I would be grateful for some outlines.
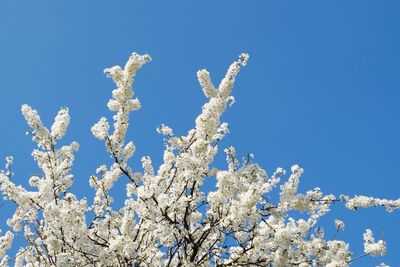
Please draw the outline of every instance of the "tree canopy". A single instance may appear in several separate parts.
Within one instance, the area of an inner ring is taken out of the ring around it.
[[[105,73],[117,84],[107,105],[114,114],[112,126],[104,116],[91,129],[93,135],[104,143],[113,160],[112,164],[99,166],[89,182],[95,193],[94,200],[79,199],[70,190],[74,177],[71,171],[75,153],[79,148],[78,142],[73,142],[69,145],[59,146],[58,142],[66,133],[70,120],[67,108],[60,109],[50,129],[44,126],[36,110],[25,104],[21,109],[30,129],[27,133],[37,145],[31,154],[43,172],[29,178],[29,185],[36,189],[31,191],[13,182],[12,157],[7,157],[5,169],[0,173],[0,188],[5,199],[15,202],[17,208],[14,214],[6,223],[12,228],[0,237],[0,266],[14,265],[19,266],[302,266],[347,266],[360,257],[386,255],[386,244],[384,240],[375,240],[372,231],[367,229],[364,234],[364,253],[354,257],[349,248],[349,244],[341,240],[325,237],[323,228],[318,223],[320,218],[330,211],[331,205],[336,202],[342,203],[351,210],[376,206],[382,206],[390,212],[400,207],[400,200],[390,200],[371,197],[324,194],[319,187],[303,193],[297,191],[303,170],[299,165],[293,165],[287,176],[284,168],[278,168],[270,175],[254,161],[251,154],[241,160],[232,146],[224,148],[227,164],[226,169],[220,169],[213,166],[220,142],[229,131],[228,123],[221,121],[221,116],[235,100],[231,93],[238,72],[247,64],[249,54],[241,54],[238,60],[232,63],[218,86],[214,85],[208,71],[204,69],[197,71],[197,76],[207,100],[195,122],[195,127],[182,136],[175,136],[171,128],[163,124],[156,129],[164,137],[163,163],[155,169],[149,156],[141,159],[143,171],[136,171],[129,166],[128,161],[135,153],[134,142],[126,140],[130,113],[141,108],[141,102],[134,97],[133,80],[139,68],[151,60],[150,56],[133,53],[124,67],[116,66],[106,69]],[[110,189],[122,178],[128,179],[124,205],[118,209],[114,208]],[[27,243],[13,256],[7,256],[5,251],[12,247],[14,234],[21,231]],[[205,192],[202,187],[208,179],[216,182],[216,191]],[[338,232],[346,226],[340,219],[333,222]],[[279,198],[276,202],[269,196],[274,190],[279,192]]]

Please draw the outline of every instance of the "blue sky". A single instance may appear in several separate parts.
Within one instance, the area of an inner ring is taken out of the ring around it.
[[[103,115],[111,117],[105,106],[115,85],[101,73],[104,68],[117,64],[124,64],[131,52],[150,53],[154,60],[140,71],[136,80],[136,94],[142,102],[142,110],[133,114],[128,138],[137,144],[137,153],[131,165],[138,168],[141,155],[150,155],[156,164],[161,160],[162,138],[154,130],[162,122],[174,128],[176,134],[183,134],[194,125],[194,120],[205,100],[195,76],[197,69],[207,67],[216,83],[221,79],[227,67],[243,51],[251,54],[249,65],[240,74],[233,93],[237,101],[223,118],[230,123],[231,133],[221,145],[234,145],[242,156],[253,151],[256,161],[271,174],[278,165],[288,169],[296,162],[306,169],[300,186],[303,191],[318,186],[327,193],[361,194],[399,199],[400,133],[400,90],[400,30],[399,1],[391,1],[211,1],[30,1],[22,2],[3,0],[0,4],[0,90],[2,103],[0,107],[0,157],[15,155],[15,182],[25,184],[28,176],[38,170],[30,156],[33,144],[25,134],[27,127],[20,113],[20,104],[28,103],[38,110],[48,126],[60,107],[69,107],[72,121],[65,143],[76,139],[81,145],[74,167],[75,179],[74,190],[79,196],[92,194],[86,180],[102,162],[111,163],[102,143],[91,136],[90,127]],[[372,266],[383,261],[396,267],[400,261],[399,212],[388,214],[381,208],[350,212],[336,204],[334,212],[323,220],[327,233],[334,233],[333,220],[337,216],[346,222],[346,230],[338,236],[350,242],[355,257],[362,253],[362,234],[365,228],[372,228],[380,238],[382,231],[389,248],[386,258],[363,258],[353,266]],[[1,209],[1,222],[13,211],[5,204]]]

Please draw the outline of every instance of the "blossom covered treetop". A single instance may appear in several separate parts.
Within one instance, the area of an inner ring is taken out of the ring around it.
[[[156,130],[166,138],[162,164],[156,169],[149,157],[141,158],[143,171],[134,171],[127,162],[135,153],[135,143],[126,140],[130,113],[141,108],[140,100],[134,98],[133,81],[139,68],[151,60],[150,56],[133,53],[124,67],[114,66],[104,71],[115,83],[117,88],[112,91],[112,98],[106,106],[114,113],[112,126],[104,116],[91,129],[93,135],[103,141],[113,161],[109,166],[102,164],[88,180],[95,192],[93,201],[89,202],[86,198],[78,199],[70,190],[74,177],[70,170],[79,146],[76,142],[60,147],[57,143],[66,133],[70,120],[68,109],[60,109],[50,130],[43,125],[37,111],[24,104],[21,110],[31,129],[28,133],[38,147],[31,153],[42,172],[29,178],[29,183],[35,190],[31,191],[13,183],[12,157],[7,157],[5,170],[0,173],[0,188],[4,198],[16,203],[16,212],[7,222],[11,229],[0,237],[0,266],[228,266],[347,266],[360,257],[386,255],[386,245],[384,240],[375,240],[371,231],[367,229],[364,235],[364,253],[354,257],[345,241],[326,238],[322,229],[318,224],[319,219],[330,211],[331,203],[340,202],[353,211],[360,207],[382,206],[391,211],[400,207],[400,200],[389,200],[360,196],[356,197],[324,195],[318,187],[300,194],[298,188],[303,169],[297,165],[292,166],[289,177],[283,181],[286,171],[280,167],[270,176],[257,164],[248,159],[240,162],[233,146],[225,148],[227,169],[218,169],[213,164],[219,143],[229,131],[228,123],[221,122],[221,116],[234,99],[231,93],[236,77],[249,58],[248,54],[242,54],[228,69],[227,73],[218,86],[214,85],[207,70],[198,70],[197,77],[208,102],[203,105],[202,111],[195,121],[195,127],[183,136],[175,136],[171,128],[162,124]],[[110,191],[116,182],[123,177],[127,179],[125,203],[121,208],[116,209]],[[27,243],[12,257],[6,255],[6,251],[12,247],[14,234],[20,231]],[[201,190],[205,180],[215,181],[217,188],[209,193]],[[344,221],[335,220],[333,225],[339,232],[345,229]],[[273,190],[279,190],[279,200],[274,202],[268,197]],[[302,213],[301,220],[288,213]]]

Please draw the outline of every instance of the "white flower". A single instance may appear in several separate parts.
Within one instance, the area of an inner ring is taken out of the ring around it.
[[[93,135],[97,138],[101,140],[104,140],[106,137],[108,133],[109,129],[109,125],[105,117],[102,117],[91,129]]]
[[[373,232],[369,229],[368,228],[364,234],[364,252],[369,254],[373,256],[384,256],[386,253],[386,243],[382,240],[380,240],[377,242],[376,243],[372,233]]]
[[[125,161],[129,159],[134,154],[135,150],[135,146],[133,142],[132,141],[130,142],[125,146],[123,151],[124,159]]]
[[[70,117],[68,113],[68,108],[64,108],[59,111],[51,128],[51,136],[56,140],[58,140],[62,138],[65,134],[68,126],[70,122]]]
[[[171,128],[163,124],[162,124],[158,127],[156,128],[157,132],[166,136],[173,136],[173,132]]]
[[[345,225],[343,221],[341,220],[335,219],[334,223],[335,223],[336,228],[339,232],[339,230],[344,230]]]
[[[0,258],[2,258],[5,256],[6,250],[10,249],[11,248],[14,237],[13,233],[9,231],[7,231],[6,234],[0,237]]]
[[[215,97],[218,95],[216,90],[213,84],[212,84],[209,72],[205,69],[201,69],[203,70],[199,70],[197,73],[198,80],[203,90],[204,94],[208,97]]]

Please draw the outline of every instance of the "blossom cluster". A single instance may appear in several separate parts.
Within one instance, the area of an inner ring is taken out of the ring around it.
[[[94,190],[94,199],[89,202],[86,198],[80,199],[70,191],[74,177],[71,172],[75,152],[79,147],[76,142],[59,147],[58,141],[65,135],[70,119],[66,108],[60,110],[49,130],[43,125],[37,111],[27,105],[22,105],[22,112],[31,129],[28,133],[37,144],[31,155],[43,172],[28,178],[33,191],[13,183],[12,157],[8,157],[5,170],[0,172],[0,189],[5,199],[13,201],[16,205],[16,212],[7,222],[11,229],[0,237],[0,266],[117,266],[331,266],[349,266],[356,258],[345,241],[325,237],[324,231],[318,223],[320,218],[329,212],[333,203],[342,201],[349,210],[374,206],[383,206],[389,211],[400,208],[400,200],[389,200],[360,196],[353,197],[324,194],[319,187],[303,193],[299,192],[299,183],[304,170],[298,165],[292,166],[287,179],[284,168],[277,168],[271,176],[257,164],[252,162],[252,155],[242,162],[238,157],[235,148],[231,146],[224,149],[227,163],[226,169],[216,168],[213,164],[219,148],[219,143],[229,132],[229,124],[220,121],[222,115],[233,102],[232,89],[238,73],[247,63],[249,56],[243,53],[228,69],[227,73],[217,87],[212,82],[209,72],[205,69],[198,71],[197,76],[207,100],[195,122],[195,127],[182,136],[175,136],[172,128],[162,124],[156,130],[164,136],[165,148],[161,165],[155,168],[150,157],[141,157],[143,171],[134,172],[127,162],[135,153],[135,143],[126,140],[130,113],[141,108],[141,102],[134,97],[133,80],[138,69],[151,60],[150,56],[133,53],[124,67],[116,66],[106,69],[105,73],[115,82],[117,88],[112,91],[112,98],[106,106],[114,113],[112,125],[104,116],[91,128],[92,134],[103,142],[112,159],[109,165],[101,164],[89,179],[89,184]],[[375,241],[371,230],[366,230],[364,237],[364,255],[381,256],[386,254],[386,242],[382,240]],[[125,201],[122,207],[116,209],[110,191],[122,176],[127,179]],[[20,232],[26,240],[26,246],[20,248],[14,257],[7,256],[6,251],[12,247],[14,235]],[[215,191],[203,192],[204,184],[208,181],[215,182]],[[344,221],[334,220],[337,232],[345,230]],[[269,196],[276,189],[279,193],[279,199],[273,202]],[[291,216],[292,212],[302,213],[302,217]]]

